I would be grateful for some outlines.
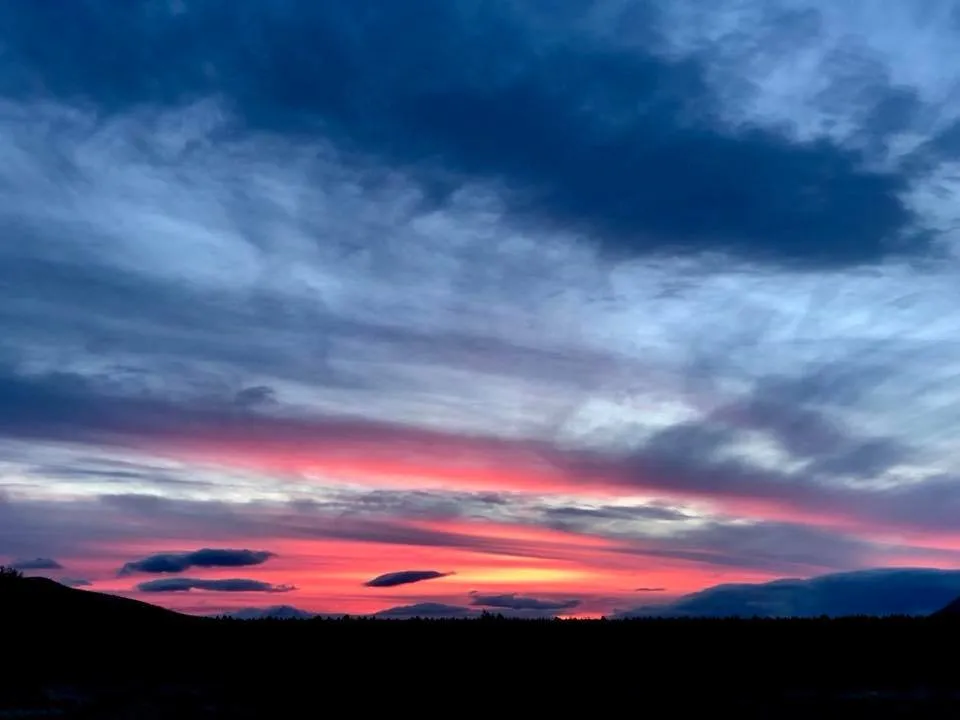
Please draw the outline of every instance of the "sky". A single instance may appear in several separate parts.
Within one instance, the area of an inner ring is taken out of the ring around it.
[[[744,607],[785,577],[801,588],[841,585],[840,600],[818,589],[816,610],[852,607],[848,597],[900,596],[920,582],[928,608],[960,592],[960,455],[954,436],[960,424],[960,69],[945,61],[960,41],[960,1],[676,0],[324,0],[76,0],[3,3],[0,19],[0,560],[73,584],[200,614],[286,608],[286,612],[466,616],[482,611],[575,617]]]

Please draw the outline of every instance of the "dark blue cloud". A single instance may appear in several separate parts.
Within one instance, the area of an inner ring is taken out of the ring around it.
[[[389,619],[438,618],[460,618],[475,617],[478,613],[472,609],[460,606],[429,602],[415,604],[391,608],[375,613],[374,617]]]
[[[213,592],[248,592],[277,593],[294,591],[295,587],[288,585],[276,585],[256,580],[239,578],[210,580],[187,578],[165,578],[141,583],[136,586],[137,591],[148,593],[164,593],[187,592],[193,590],[199,590]]]
[[[245,408],[266,405],[270,405],[276,402],[274,391],[269,386],[254,386],[242,390],[237,393],[235,397],[235,401],[237,405]]]
[[[449,576],[451,573],[447,573],[435,571],[401,571],[383,574],[364,583],[367,587],[392,587],[420,582]]]
[[[205,548],[194,551],[182,553],[158,553],[139,560],[126,563],[121,569],[120,574],[140,573],[180,573],[194,567],[242,567],[262,564],[276,555],[270,552],[241,549],[226,549]]]
[[[925,615],[939,610],[960,595],[960,571],[906,568],[902,569],[881,569],[832,574],[806,579],[785,579],[762,584],[738,584],[722,585],[684,596],[672,603],[655,606],[644,606],[620,613],[619,617],[650,616],[714,617],[719,616],[802,617],[868,615]]]
[[[4,8],[5,68],[0,75],[0,94],[20,98],[53,97],[116,113],[217,95],[230,103],[248,128],[323,135],[347,151],[374,158],[385,168],[401,168],[417,177],[437,202],[469,180],[499,184],[509,209],[519,221],[581,231],[616,255],[722,251],[765,262],[828,266],[875,262],[896,251],[927,250],[925,239],[913,233],[915,219],[903,200],[909,176],[866,170],[863,156],[825,140],[799,144],[774,131],[755,127],[730,128],[719,121],[717,101],[707,87],[705,58],[677,60],[656,53],[655,31],[644,49],[605,45],[558,19],[552,33],[542,33],[514,3],[498,0],[486,4],[425,0],[406,3],[288,0],[265,5],[250,0],[229,5],[187,1],[177,12],[159,3],[132,3],[121,8],[106,0],[88,0],[55,9],[43,3],[17,3]],[[893,132],[913,106],[895,87],[876,96],[873,135]],[[575,18],[587,3],[569,1],[567,18]],[[655,13],[645,21],[655,28]]]
[[[89,580],[84,579],[80,578],[63,578],[58,581],[62,584],[71,587],[89,587],[94,584]]]
[[[14,561],[11,565],[14,569],[21,570],[57,570],[63,567],[58,561],[50,558],[35,558],[31,559],[23,559]]]
[[[507,594],[491,595],[472,593],[471,604],[475,606],[522,611],[558,611],[572,609],[580,605],[580,601],[575,599],[559,600],[552,600],[521,596],[514,593]]]

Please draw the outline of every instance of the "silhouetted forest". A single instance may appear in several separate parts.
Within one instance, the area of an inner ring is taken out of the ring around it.
[[[812,713],[844,713],[846,717],[915,717],[960,711],[960,678],[952,656],[960,625],[950,616],[787,620],[512,620],[493,615],[471,620],[379,620],[364,618],[293,620],[239,620],[187,617],[131,600],[67,588],[48,580],[0,575],[5,664],[0,687],[0,709],[57,708],[67,717],[275,718],[351,713],[463,712],[605,714],[624,708],[633,715],[733,709],[744,716],[810,717]]]

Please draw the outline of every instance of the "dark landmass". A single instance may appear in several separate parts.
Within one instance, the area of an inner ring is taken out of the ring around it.
[[[960,598],[957,598],[940,610],[933,614],[933,617],[937,617],[946,619],[951,618],[956,618],[960,621]]]
[[[960,675],[951,655],[960,633],[960,618],[949,612],[922,619],[905,617],[784,620],[703,619],[569,620],[511,620],[492,615],[470,620],[390,620],[363,618],[253,621],[183,616],[145,603],[61,586],[51,580],[34,579],[0,580],[0,645],[5,655],[0,676],[0,717],[143,718],[296,718],[331,714],[485,713],[590,715],[737,712],[739,717],[816,717],[823,712],[846,717],[957,717],[960,712]]]
[[[72,588],[49,579],[40,577],[23,577],[0,583],[0,608],[3,612],[2,621],[16,619],[30,627],[44,626],[70,632],[75,628],[100,628],[108,631],[152,626],[179,625],[192,622],[195,618],[147,603],[123,597]]]

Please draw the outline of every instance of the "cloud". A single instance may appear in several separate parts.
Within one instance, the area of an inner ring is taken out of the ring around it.
[[[257,386],[253,387],[245,388],[237,393],[235,397],[235,403],[239,406],[247,408],[273,404],[277,402],[275,396],[273,389],[267,386]]]
[[[482,617],[485,610],[480,610],[477,603],[472,602],[470,607],[432,602],[424,602],[410,605],[393,607],[374,613],[373,617],[387,619],[469,619]],[[511,594],[503,596],[490,596],[495,600],[506,600],[507,604],[489,605],[481,606],[494,608],[496,614],[515,619],[553,619],[559,610],[572,609],[571,601],[560,603],[549,601],[539,601],[533,598],[517,598]],[[520,602],[511,603],[511,598]]]
[[[30,547],[48,552],[98,553],[103,546],[120,547],[148,536],[155,542],[229,541],[238,537],[269,539],[271,543],[340,541],[382,547],[463,550],[498,557],[587,562],[598,567],[622,567],[657,559],[724,571],[749,570],[766,573],[809,574],[868,566],[881,557],[894,561],[924,557],[930,562],[955,562],[959,554],[920,542],[886,542],[860,537],[857,532],[801,523],[698,513],[693,507],[687,520],[649,518],[644,506],[634,514],[622,505],[619,512],[575,513],[577,524],[568,523],[561,533],[543,529],[553,526],[551,511],[563,506],[554,499],[517,495],[508,504],[488,502],[486,494],[435,492],[425,505],[423,492],[378,491],[373,508],[365,507],[363,490],[322,488],[311,502],[178,500],[142,495],[108,496],[65,502],[14,501],[0,504],[0,542],[10,548],[42,527],[44,544]],[[435,507],[456,503],[463,515],[436,515]]]
[[[210,568],[215,567],[242,567],[260,565],[276,555],[266,551],[255,551],[243,549],[223,549],[203,548],[195,551],[182,553],[159,553],[139,560],[126,563],[120,570],[121,575],[136,573],[180,573],[194,567]]]
[[[560,469],[551,480],[531,480],[531,484],[562,481],[572,488],[588,477],[627,489],[632,487],[723,502],[761,501],[808,513],[835,512],[868,521],[929,528],[932,522],[950,524],[943,512],[944,498],[953,494],[951,478],[934,476],[919,484],[863,485],[855,489],[836,480],[871,480],[913,461],[918,449],[891,435],[862,436],[848,430],[833,409],[823,407],[818,395],[834,384],[835,379],[779,379],[758,381],[750,392],[698,418],[661,429],[625,454],[560,449],[547,444],[496,438],[462,438],[457,435],[381,423],[329,418],[295,419],[230,416],[211,406],[198,408],[157,401],[111,397],[89,389],[84,378],[62,375],[9,383],[9,426],[17,433],[28,432],[33,422],[38,437],[62,437],[68,437],[90,433],[91,442],[112,442],[128,433],[127,443],[164,440],[174,444],[188,441],[183,428],[195,425],[207,428],[203,442],[215,447],[257,448],[264,457],[281,456],[302,442],[312,442],[319,459],[321,445],[385,452],[403,447],[408,462],[413,448],[439,472],[458,473],[457,466],[446,467],[438,449],[486,458],[492,466],[526,465]],[[793,472],[756,464],[740,448],[746,431],[767,436],[791,462],[804,464]],[[589,514],[597,520],[595,509],[562,508],[548,511],[549,522],[559,528],[573,528]],[[684,519],[683,511],[651,506],[641,512],[647,517]],[[604,512],[637,515],[638,511],[621,509]],[[490,472],[491,484],[499,476]]]
[[[235,619],[246,620],[269,619],[308,619],[316,616],[318,614],[287,605],[276,605],[267,607],[251,607],[232,610],[222,614]]]
[[[544,510],[545,518],[551,526],[566,529],[575,529],[584,525],[601,521],[608,521],[615,522],[619,521],[634,522],[641,520],[660,522],[682,521],[690,517],[678,509],[653,505],[647,505],[640,507],[608,506],[604,507],[587,507],[569,506],[549,507]]]
[[[420,582],[428,580],[446,577],[452,574],[435,571],[400,571],[383,574],[364,583],[367,587],[392,587]]]
[[[141,583],[136,586],[137,591],[148,593],[164,593],[187,592],[193,590],[199,590],[213,592],[247,592],[278,593],[294,591],[295,587],[288,585],[277,585],[250,579],[217,579],[213,580],[185,578],[164,578]]]
[[[207,397],[177,401],[161,394],[113,392],[108,382],[76,373],[56,372],[37,374],[5,373],[0,363],[0,435],[21,439],[70,441],[126,449],[147,442],[174,447],[193,447],[197,452],[231,446],[241,463],[269,463],[309,443],[314,447],[309,463],[325,449],[342,454],[350,452],[387,452],[393,447],[403,447],[412,458],[437,463],[440,447],[445,455],[479,456],[488,451],[497,462],[497,455],[522,460],[535,454],[535,446],[507,438],[469,436],[369,418],[353,418],[319,413],[260,415],[248,409],[240,410]]]
[[[865,615],[925,615],[938,610],[960,595],[960,571],[906,568],[902,569],[878,569],[825,575],[808,579],[786,579],[760,584],[734,584],[717,586],[684,596],[669,604],[644,606],[620,613],[618,617],[651,616],[713,617],[719,616],[802,617]]]
[[[15,560],[11,565],[14,569],[21,570],[56,570],[63,569],[63,566],[57,561],[51,558],[47,558],[37,557],[39,558]]]
[[[58,582],[62,583],[61,584],[76,588],[81,587],[89,587],[94,584],[89,580],[84,579],[80,578],[61,578]]]
[[[429,602],[394,607],[374,613],[374,617],[389,619],[439,618],[452,619],[474,617],[479,614],[472,609],[460,606]]]
[[[353,419],[232,416],[212,405],[191,407],[163,401],[113,397],[92,389],[84,378],[65,374],[0,382],[0,397],[7,388],[9,426],[16,434],[31,432],[42,438],[90,437],[91,442],[114,442],[125,435],[127,444],[164,441],[175,445],[189,441],[184,427],[207,427],[199,446],[253,448],[265,458],[281,457],[305,441],[313,444],[318,460],[303,460],[305,465],[321,463],[323,445],[358,453],[378,450],[399,463],[410,462],[412,450],[436,472],[458,474],[460,468],[444,464],[453,453],[484,459],[492,467],[530,466],[552,470],[544,480],[527,474],[531,486],[563,483],[568,487],[582,486],[585,478],[628,490],[632,487],[683,497],[698,497],[721,503],[764,502],[788,511],[812,514],[837,513],[868,523],[880,522],[905,527],[949,527],[950,519],[944,512],[955,492],[950,476],[929,475],[923,483],[871,482],[915,463],[919,447],[891,434],[857,434],[843,421],[844,409],[825,405],[824,399],[844,376],[818,376],[812,372],[800,377],[758,379],[749,391],[720,404],[709,413],[656,431],[627,451],[603,452],[555,447],[548,443],[504,438],[461,437],[455,434]],[[598,521],[597,510],[571,507],[547,511],[548,523],[559,528],[573,528]],[[786,459],[778,465],[757,464],[742,447],[748,433],[767,438]],[[684,520],[684,511],[651,505],[643,510],[606,509],[605,513]],[[488,482],[494,484],[500,475],[491,471]]]
[[[575,599],[561,600],[549,600],[520,596],[514,593],[509,594],[491,595],[472,593],[471,605],[504,609],[508,610],[559,611],[572,609],[580,605],[580,601]]]
[[[9,35],[0,92],[18,98],[33,96],[40,76],[44,95],[63,101],[86,100],[110,114],[131,113],[147,104],[172,104],[185,99],[219,96],[231,103],[248,129],[278,133],[322,131],[340,146],[374,159],[379,166],[413,171],[433,202],[442,203],[467,180],[500,184],[507,210],[524,222],[578,230],[612,252],[645,255],[726,250],[754,260],[834,266],[879,261],[893,251],[915,221],[903,199],[908,177],[870,169],[861,154],[826,137],[802,143],[775,127],[719,120],[724,99],[712,86],[708,55],[671,56],[659,39],[671,18],[652,11],[640,23],[651,29],[645,43],[600,43],[578,11],[546,29],[513,3],[502,0],[479,7],[469,3],[419,0],[416,14],[384,2],[363,12],[346,0],[325,3],[321,10],[302,0],[288,0],[274,10],[247,5],[228,15],[213,7],[193,5],[177,15],[137,6],[120,15],[97,5],[71,11],[71,21],[52,26],[32,3],[5,9]],[[258,49],[253,26],[284,40],[265,52]],[[120,54],[130,62],[129,74],[117,74],[110,62]],[[877,107],[900,91],[878,87]],[[868,81],[854,76],[844,96]],[[924,249],[920,236],[907,249]],[[62,47],[62,56],[41,48]]]
[[[361,503],[353,504],[349,492],[343,499],[328,504],[321,502],[283,502],[269,501],[238,503],[219,501],[171,499],[148,495],[114,495],[61,503],[21,501],[0,502],[0,542],[14,547],[30,528],[45,527],[44,547],[69,549],[82,545],[89,553],[100,543],[115,543],[119,546],[147,535],[156,540],[194,539],[227,540],[238,536],[298,540],[338,540],[392,546],[410,546],[426,548],[456,548],[494,555],[536,558],[544,557],[563,558],[576,550],[575,546],[538,541],[521,532],[519,538],[486,531],[483,523],[465,524],[410,522],[418,518],[428,519],[430,514],[363,513]],[[470,508],[468,494],[456,493],[446,499],[439,493],[436,499],[446,503],[458,498],[464,508]],[[474,508],[486,508],[490,505],[482,500]],[[137,524],[129,525],[130,518],[137,518]],[[353,509],[345,513],[345,504]]]
[[[778,573],[817,572],[852,569],[862,566],[883,549],[894,550],[861,538],[857,534],[819,527],[813,524],[782,522],[767,520],[700,520],[665,536],[657,537],[652,533],[623,534],[625,541],[618,551],[625,553],[689,561],[717,567],[742,568]]]
[[[665,592],[667,588],[657,587],[641,587],[633,589],[635,592],[654,593]]]

